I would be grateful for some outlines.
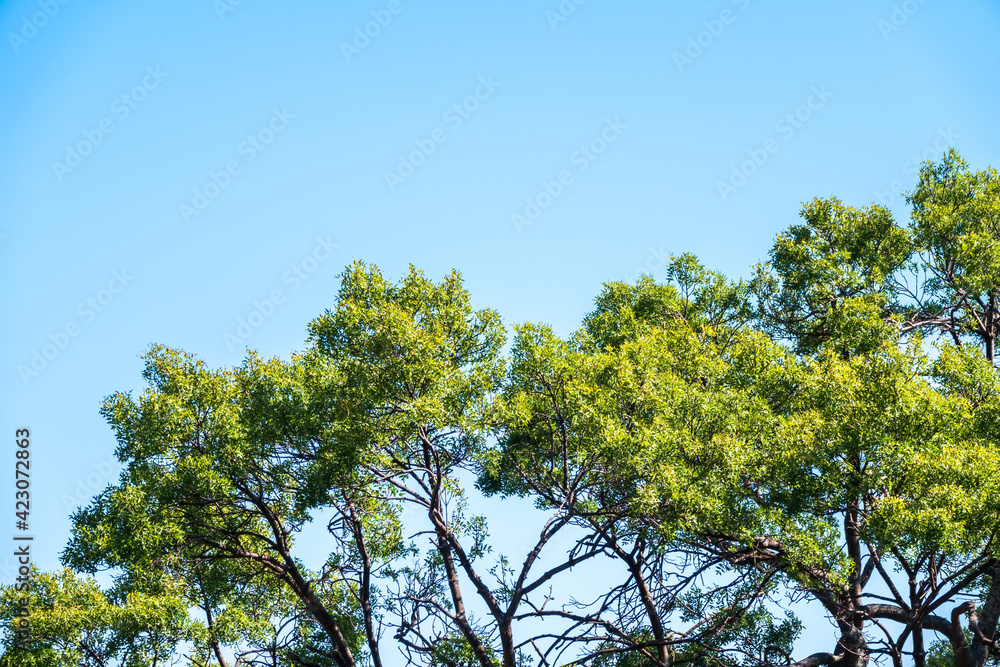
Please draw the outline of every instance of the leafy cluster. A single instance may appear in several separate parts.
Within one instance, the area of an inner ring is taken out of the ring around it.
[[[451,667],[710,665],[720,667],[788,664],[863,667],[873,660],[895,665],[981,667],[1000,654],[1000,551],[1000,378],[993,355],[1000,319],[1000,186],[994,170],[974,172],[951,150],[940,163],[923,165],[905,226],[879,205],[854,209],[833,198],[810,201],[747,281],[731,281],[686,253],[670,260],[666,282],[607,283],[578,330],[566,337],[534,322],[515,326],[507,353],[507,333],[494,310],[475,310],[457,272],[435,283],[414,267],[396,283],[361,262],[346,268],[334,306],[309,325],[306,349],[285,361],[249,354],[239,368],[210,369],[194,355],[155,345],[146,354],[144,393],[111,395],[102,408],[117,440],[122,477],[76,514],[61,573],[33,572],[27,584],[0,590],[0,617],[8,623],[0,665],[160,665],[381,667],[384,661]],[[805,630],[789,603],[822,609],[834,628],[829,650],[796,657],[796,641]],[[500,501],[525,508],[519,545],[492,539],[484,515]],[[15,629],[25,600],[31,609],[31,641],[19,646]]]

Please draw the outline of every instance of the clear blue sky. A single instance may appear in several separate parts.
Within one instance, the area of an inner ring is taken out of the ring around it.
[[[425,0],[278,3],[259,0],[188,0],[154,3],[10,0],[0,3],[0,83],[3,150],[0,159],[0,258],[4,320],[0,341],[6,451],[12,462],[14,428],[33,429],[33,522],[37,563],[51,569],[68,536],[66,501],[104,486],[116,443],[97,412],[102,396],[141,387],[139,354],[153,341],[184,348],[215,366],[239,364],[246,345],[282,358],[302,346],[307,322],[333,303],[338,272],[355,257],[376,264],[395,278],[412,262],[437,278],[452,267],[462,271],[476,304],[496,308],[507,322],[544,321],[566,334],[576,326],[604,282],[631,276],[665,254],[693,251],[712,267],[737,277],[765,255],[775,233],[795,222],[801,201],[833,194],[856,206],[881,199],[902,217],[907,211],[897,191],[913,187],[917,161],[954,144],[975,168],[1000,164],[1000,135],[996,130],[1000,4],[983,0],[852,0],[836,3],[744,0],[685,3],[583,1],[495,2],[432,3]],[[1,491],[11,525],[14,493]],[[0,556],[0,581],[10,581],[12,571]]]

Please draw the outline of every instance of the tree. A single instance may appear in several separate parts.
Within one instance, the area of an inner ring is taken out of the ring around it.
[[[330,577],[329,571],[312,572],[293,554],[294,540],[316,504],[310,488],[313,472],[303,460],[312,451],[314,435],[327,416],[320,400],[308,402],[307,392],[323,372],[307,363],[264,362],[252,354],[240,369],[212,372],[192,356],[155,346],[146,357],[145,377],[151,386],[138,401],[120,393],[106,400],[103,411],[119,439],[119,456],[126,465],[120,484],[105,491],[90,506],[74,514],[74,535],[63,560],[78,570],[115,569],[117,585],[127,591],[141,591],[168,581],[180,586],[191,605],[202,610],[214,658],[223,667],[227,664],[221,646],[228,640],[252,640],[242,651],[259,652],[278,642],[292,659],[320,660],[319,664],[351,664],[358,648],[359,618],[350,584]],[[271,635],[290,625],[293,630],[285,640],[263,636],[259,623],[277,614],[281,618]]]
[[[23,608],[27,608],[30,634],[25,638],[14,632],[7,632],[3,639],[3,653],[0,663],[4,667],[26,667],[36,665],[51,667],[103,667],[112,663],[128,667],[146,667],[169,661],[181,642],[195,638],[199,629],[188,619],[186,602],[173,591],[163,591],[158,595],[131,594],[124,597],[105,594],[93,579],[82,578],[67,569],[51,574],[32,569],[25,588],[5,587],[0,598],[0,616],[17,620]]]
[[[900,289],[913,303],[906,329],[928,328],[950,336],[957,346],[971,340],[981,345],[987,361],[994,362],[996,337],[1000,326],[1000,197],[1000,179],[993,168],[973,173],[958,153],[951,148],[938,164],[926,163],[921,170],[918,187],[906,197],[913,208],[911,230],[917,254],[916,267],[922,278],[911,290],[907,284]]]
[[[706,270],[690,255],[673,260],[667,270],[673,284],[657,285],[646,277],[633,286],[609,284],[581,331],[568,341],[560,341],[548,327],[520,326],[512,354],[512,365],[502,406],[504,429],[496,462],[479,482],[491,494],[533,496],[542,507],[557,508],[592,533],[589,537],[622,572],[624,581],[611,587],[590,605],[540,613],[573,622],[552,648],[583,647],[581,660],[639,656],[644,663],[666,665],[679,661],[711,659],[728,662],[727,652],[756,657],[768,641],[789,649],[797,626],[794,619],[767,627],[772,620],[762,605],[776,584],[772,575],[741,567],[713,573],[723,580],[704,585],[704,577],[724,562],[673,537],[699,508],[712,503],[726,473],[690,464],[700,457],[698,444],[692,450],[677,440],[677,420],[696,420],[704,435],[725,427],[733,406],[703,392],[704,383],[721,369],[716,351],[735,345],[733,332],[748,316],[742,284],[730,284],[718,274]],[[651,503],[658,507],[655,516],[644,510]]]
[[[951,418],[978,423],[978,429],[950,436],[968,443],[965,452],[941,453],[957,461],[973,450],[989,460],[995,440],[988,425],[996,382],[992,367],[996,320],[997,273],[991,267],[995,262],[997,179],[993,169],[972,173],[956,151],[948,150],[940,164],[925,163],[917,187],[907,198],[913,207],[910,226],[900,228],[883,208],[851,209],[834,200],[817,200],[803,208],[806,225],[795,226],[776,241],[768,267],[759,267],[756,283],[761,325],[807,354],[819,344],[833,344],[844,358],[866,353],[877,340],[913,340],[922,345],[927,335],[943,336],[939,363],[920,370],[941,396],[953,399]],[[993,586],[995,567],[993,535],[995,508],[984,502],[979,508],[979,534],[969,534],[962,545],[924,542],[923,550],[893,549],[891,554],[874,551],[869,562],[892,593],[892,605],[877,610],[905,626],[894,651],[912,634],[915,663],[922,666],[924,657],[923,629],[933,629],[950,640],[960,665],[982,665],[990,655],[1000,604],[1000,580]],[[931,618],[930,612],[954,601],[956,613],[970,612],[971,641],[967,641],[957,618]],[[969,482],[960,492],[972,498],[990,485],[990,466],[978,466],[983,479]],[[897,592],[887,573],[897,566],[908,576],[904,595]],[[964,596],[985,586],[984,610],[978,621],[973,602]],[[977,362],[969,343],[977,343],[986,363]],[[916,535],[901,531],[896,539],[911,541]],[[948,476],[942,473],[936,484],[947,485]]]
[[[62,558],[72,571],[32,575],[29,594],[39,625],[29,651],[9,650],[4,664],[129,665],[185,658],[190,665],[382,666],[385,646],[394,644],[408,662],[452,667],[539,664],[746,666],[791,657],[802,624],[781,608],[790,600],[817,606],[832,620],[836,634],[827,650],[797,659],[795,667],[862,667],[885,656],[895,665],[981,667],[999,654],[1000,376],[994,362],[1000,291],[1000,192],[994,170],[974,172],[951,150],[940,163],[923,165],[906,227],[880,206],[853,208],[833,198],[810,201],[747,282],[729,280],[686,254],[670,260],[666,282],[607,283],[578,330],[564,338],[540,324],[518,324],[509,356],[503,353],[507,335],[495,311],[474,308],[457,272],[434,283],[414,267],[396,283],[362,262],[347,267],[334,306],[310,324],[306,349],[285,361],[249,354],[241,367],[213,370],[187,353],[154,345],[146,356],[146,392],[109,396],[102,410],[118,438],[122,478],[74,515],[74,535]],[[524,555],[491,538],[485,514],[496,498],[529,500],[538,509]],[[22,592],[6,587],[0,606],[8,649],[15,643]],[[326,529],[321,558],[301,549],[302,534],[317,525]],[[583,586],[573,578],[585,567],[601,567],[602,580]],[[87,575],[109,570],[114,584],[104,591]]]

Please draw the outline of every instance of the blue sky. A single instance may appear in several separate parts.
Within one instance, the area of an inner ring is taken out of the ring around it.
[[[5,138],[0,165],[0,261],[5,325],[0,332],[5,434],[25,425],[33,431],[33,523],[37,563],[52,568],[68,536],[67,507],[110,481],[115,440],[97,412],[102,398],[115,391],[141,389],[141,354],[153,341],[184,348],[215,366],[239,364],[246,346],[281,358],[302,347],[307,322],[333,303],[337,274],[354,258],[374,263],[396,278],[412,262],[437,278],[453,267],[461,270],[477,305],[498,309],[507,324],[541,320],[568,334],[588,311],[603,282],[657,270],[665,254],[692,251],[710,266],[739,277],[765,256],[775,233],[796,222],[801,201],[834,194],[853,206],[881,200],[901,217],[908,215],[899,191],[913,187],[918,162],[954,145],[976,169],[1000,163],[996,125],[999,3],[973,0],[849,0],[837,3],[743,0],[679,3],[572,0],[442,3],[415,0],[281,3],[258,0],[178,0],[172,3],[0,1],[0,115]],[[11,580],[9,565],[0,557],[0,581]]]

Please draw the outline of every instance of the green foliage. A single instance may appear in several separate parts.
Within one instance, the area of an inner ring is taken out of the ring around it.
[[[957,153],[948,152],[940,164],[925,164],[910,199],[913,221],[902,228],[882,206],[853,208],[832,197],[808,202],[748,283],[728,280],[687,253],[670,259],[666,282],[607,283],[578,330],[564,339],[542,324],[520,324],[505,359],[506,332],[494,310],[475,310],[457,272],[435,283],[413,267],[396,283],[360,262],[345,269],[335,304],[309,325],[307,349],[285,361],[249,355],[240,367],[212,370],[193,355],[157,345],[146,354],[144,393],[110,395],[102,409],[117,438],[123,477],[73,516],[73,537],[63,556],[71,570],[31,578],[34,637],[30,652],[11,650],[19,594],[8,586],[0,599],[7,651],[0,665],[150,664],[175,657],[181,643],[196,664],[265,657],[276,666],[378,664],[379,633],[390,627],[411,660],[441,666],[527,664],[540,649],[533,639],[599,667],[682,664],[750,667],[769,652],[790,656],[802,624],[775,611],[784,594],[816,603],[835,620],[849,667],[864,667],[874,621],[896,628],[903,643],[918,626],[949,636],[950,645],[934,644],[927,664],[982,666],[985,643],[946,613],[970,597],[980,601],[986,636],[994,632],[1000,597],[996,535],[1000,518],[1000,376],[992,355],[1000,322],[1000,184],[993,169],[973,173]],[[471,474],[485,495],[528,498],[551,516],[534,550],[520,562],[494,540],[463,486]],[[527,603],[579,561],[605,557],[624,578],[587,605],[564,589]],[[305,567],[295,542],[320,517],[328,518],[328,555],[318,571]],[[565,525],[578,531],[560,566],[542,548]],[[550,622],[538,636],[512,638],[517,619]],[[108,591],[78,574],[103,570],[114,578]],[[488,608],[482,616],[466,611],[463,587]],[[552,568],[532,584],[528,571],[539,563]]]
[[[752,313],[747,300],[748,286],[741,282],[731,282],[720,273],[706,269],[693,255],[687,253],[677,257],[672,257],[667,265],[667,284],[659,285],[648,276],[643,276],[633,285],[610,282],[596,299],[596,309],[584,318],[582,329],[589,343],[602,348],[616,347],[626,340],[639,336],[642,332],[667,326],[671,323],[683,323],[690,329],[724,343],[725,335],[742,327],[749,319]]]
[[[834,345],[842,353],[870,351],[895,334],[893,328],[886,326],[886,319],[900,309],[893,288],[896,273],[903,269],[913,250],[908,231],[896,225],[889,210],[877,205],[858,209],[843,205],[839,199],[833,198],[815,199],[802,207],[803,222],[778,235],[770,254],[770,262],[757,267],[752,289],[756,296],[763,328],[774,336],[791,340],[799,353],[813,353],[825,343]]]
[[[421,424],[437,424],[455,431],[450,446],[457,453],[483,446],[476,436],[491,392],[496,389],[503,362],[498,353],[504,342],[504,332],[497,314],[490,310],[473,311],[459,275],[453,272],[436,286],[414,267],[398,286],[387,282],[378,270],[357,263],[345,272],[337,307],[309,324],[310,339],[316,354],[337,368],[350,395],[344,407],[351,412],[353,430],[338,434],[337,441],[360,447],[386,442],[387,433],[399,440],[417,437]]]
[[[453,635],[437,642],[430,653],[430,667],[472,667],[478,664],[478,660],[468,642],[460,635]]]
[[[954,287],[976,296],[995,291],[1000,282],[1000,178],[994,168],[971,172],[968,165],[954,149],[950,149],[939,164],[928,163],[921,169],[918,186],[908,195],[908,201],[913,207],[914,238],[918,248],[929,253],[936,262],[952,258],[956,264]],[[934,280],[932,287],[939,288],[944,286]]]
[[[428,437],[455,466],[484,449],[484,414],[502,368],[503,329],[493,311],[473,312],[457,273],[435,285],[414,268],[398,285],[388,284],[377,270],[357,264],[346,270],[336,307],[310,325],[310,349],[287,362],[262,359],[251,352],[239,368],[213,370],[190,354],[154,345],[145,357],[148,388],[139,398],[119,393],[107,398],[102,411],[120,441],[117,453],[126,466],[120,481],[74,515],[74,537],[64,553],[64,562],[85,573],[109,567],[115,574],[116,595],[174,590],[205,617],[193,639],[197,655],[208,657],[216,645],[250,652],[271,645],[314,663],[345,664],[346,652],[357,653],[365,642],[361,587],[377,613],[380,591],[369,581],[373,571],[392,575],[391,562],[406,552],[391,470],[413,456],[410,447]],[[309,572],[294,555],[295,538],[317,513],[334,509],[340,518],[329,525],[336,544],[322,572]],[[481,520],[455,511],[453,530],[473,537],[472,556],[486,553],[488,534]],[[461,489],[445,481],[461,505]],[[369,564],[365,573],[357,568],[362,556]]]
[[[188,617],[185,601],[172,590],[156,595],[134,592],[121,598],[103,592],[93,579],[80,577],[67,569],[51,574],[32,569],[26,590],[18,590],[11,585],[0,588],[0,619],[8,629],[2,639],[4,651],[0,664],[6,667],[75,667],[79,665],[98,667],[114,662],[122,667],[143,667],[168,660],[182,642],[193,638],[197,631]],[[27,601],[30,638],[25,644],[18,645],[14,629],[23,605],[23,600]]]
[[[921,170],[918,186],[907,196],[912,208],[912,232],[920,259],[919,265],[926,275],[919,292],[914,291],[913,321],[950,335],[957,342],[972,340],[982,346],[988,360],[994,361],[995,340],[1000,328],[1000,178],[994,168],[973,172],[957,152],[950,148],[940,163],[925,163]]]

